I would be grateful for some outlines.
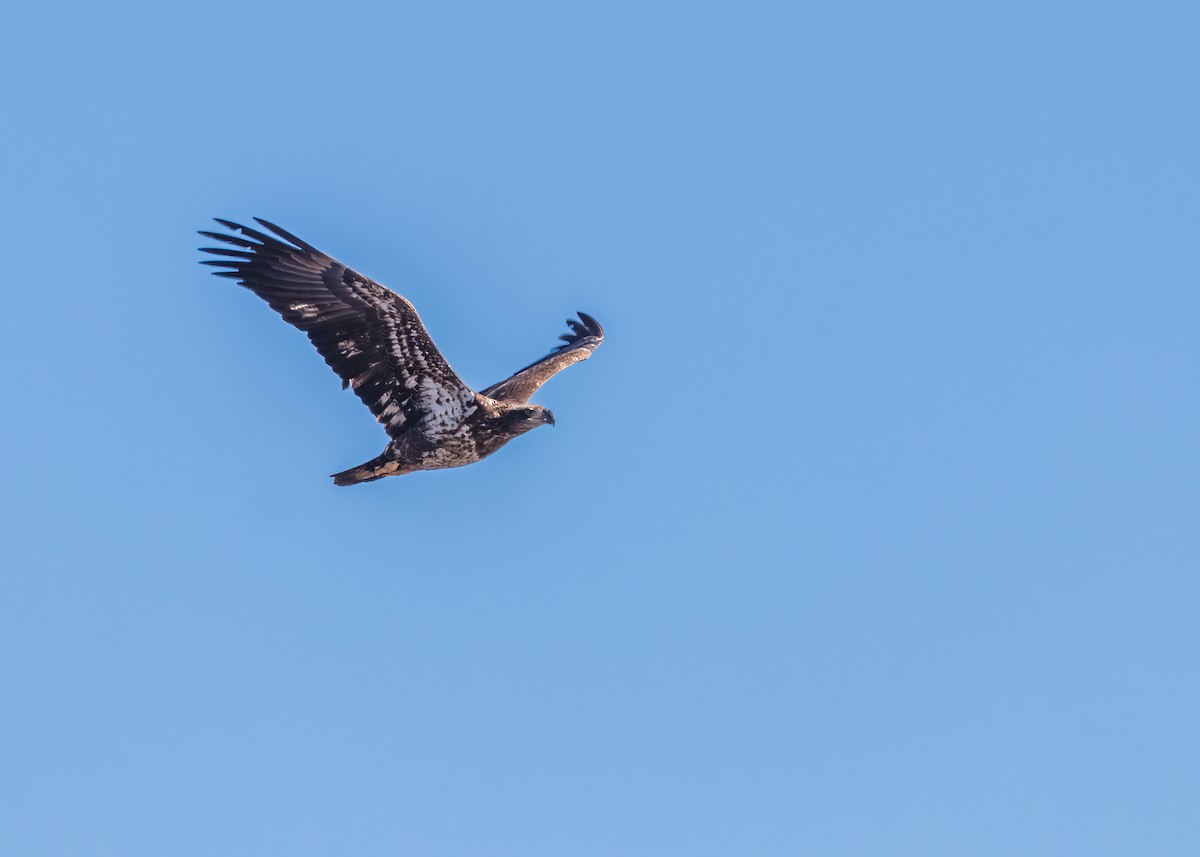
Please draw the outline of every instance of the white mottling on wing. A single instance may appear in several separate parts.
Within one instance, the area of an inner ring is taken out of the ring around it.
[[[352,340],[344,340],[338,342],[338,347],[342,355],[346,357],[351,357],[356,356],[362,353],[358,348],[356,342]]]
[[[294,312],[299,312],[302,318],[306,319],[314,317],[318,311],[316,306],[310,303],[297,303],[289,305],[290,310]]]
[[[419,382],[418,398],[427,413],[424,423],[428,433],[435,434],[451,431],[461,426],[464,416],[464,400],[455,390],[444,387],[428,376],[422,376]]]

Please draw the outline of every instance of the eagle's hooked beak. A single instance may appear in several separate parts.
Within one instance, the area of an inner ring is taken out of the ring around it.
[[[555,425],[555,418],[553,412],[548,409],[544,411],[544,421],[553,426]]]

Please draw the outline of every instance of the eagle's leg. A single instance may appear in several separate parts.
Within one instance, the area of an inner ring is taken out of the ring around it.
[[[412,472],[413,468],[407,466],[385,454],[356,467],[337,473],[332,476],[335,485],[345,486],[368,482],[390,476],[401,475]]]

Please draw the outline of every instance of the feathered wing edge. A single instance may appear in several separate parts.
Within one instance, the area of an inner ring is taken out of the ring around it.
[[[545,357],[518,371],[508,378],[482,391],[483,395],[502,401],[516,403],[526,403],[539,387],[556,374],[569,366],[588,358],[604,339],[604,330],[594,318],[584,312],[578,312],[578,321],[571,319],[566,320],[571,332],[559,337],[565,342]]]
[[[441,411],[468,408],[475,396],[453,371],[430,338],[411,303],[398,294],[361,275],[274,224],[255,217],[256,222],[279,237],[275,237],[231,221],[216,219],[222,226],[241,235],[202,231],[203,235],[233,247],[200,248],[221,258],[205,260],[201,264],[226,268],[213,274],[237,280],[265,301],[290,324],[305,332],[326,362],[370,409],[394,439],[414,426],[434,406]]]

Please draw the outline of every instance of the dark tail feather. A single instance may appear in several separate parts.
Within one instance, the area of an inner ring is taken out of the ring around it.
[[[359,466],[332,475],[335,486],[345,486],[368,482],[394,475],[402,475],[411,471],[396,461],[385,456],[380,456]]]

